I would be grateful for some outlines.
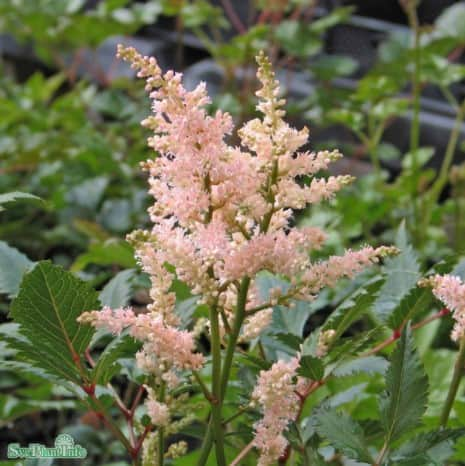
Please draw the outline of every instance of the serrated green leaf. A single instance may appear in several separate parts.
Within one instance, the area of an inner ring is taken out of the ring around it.
[[[14,359],[6,359],[0,360],[0,369],[16,371],[29,374],[40,377],[44,379],[50,379],[59,383],[67,378],[60,378],[53,370],[49,370],[48,358],[43,358],[43,363],[40,367],[35,364],[34,348],[30,341],[25,336],[21,334],[20,325],[16,323],[10,322],[0,325],[0,333],[1,341],[4,342],[12,353],[10,356],[14,356]],[[32,358],[27,358],[26,353],[32,354]],[[66,372],[67,368],[64,368],[62,372]]]
[[[321,359],[309,355],[301,356],[300,365],[298,370],[298,374],[311,380],[316,381],[321,380],[324,375],[324,368]]]
[[[0,240],[0,294],[6,294],[11,298],[15,296],[18,292],[20,283],[24,274],[35,264],[29,260],[26,256],[15,248],[11,247],[6,243]]]
[[[369,452],[366,447],[367,443],[361,426],[355,421],[350,418],[347,414],[339,412],[325,405],[318,409],[314,415],[316,419],[316,429],[319,435],[327,439],[335,449],[340,451],[349,458],[365,463],[372,464],[373,460]]]
[[[92,380],[96,383],[104,385],[109,382],[112,377],[116,374],[120,367],[116,361],[124,356],[133,357],[140,345],[131,337],[127,335],[121,335],[113,340],[105,349],[100,356],[91,374]]]
[[[5,204],[18,201],[24,201],[43,202],[43,200],[39,197],[28,193],[15,191],[16,192],[11,192],[0,194],[0,212],[6,209],[2,206]]]
[[[78,323],[76,319],[82,312],[100,308],[96,292],[86,284],[61,268],[48,262],[39,262],[34,269],[24,276],[18,295],[12,303],[10,315],[14,321],[20,325],[20,337],[12,337],[12,345],[27,362],[34,362],[37,366],[68,380],[79,383],[80,379],[79,372],[73,360],[78,355],[82,355],[89,344],[94,330],[91,326]]]
[[[308,459],[309,460],[311,465],[314,466],[327,466],[328,463],[325,460],[319,453],[317,449],[310,447],[306,447],[305,450],[305,455]]]
[[[238,358],[241,362],[241,363],[253,368],[263,370],[267,370],[271,367],[272,363],[268,361],[248,353],[242,353]]]
[[[385,437],[386,444],[389,445],[403,435],[419,425],[422,416],[426,409],[428,393],[428,380],[414,345],[410,328],[406,326],[394,351],[386,375],[386,392],[380,401],[380,411]]]
[[[331,363],[335,363],[334,369],[361,352],[366,350],[373,345],[374,342],[379,338],[380,328],[376,328],[359,334],[355,336],[339,339],[335,345],[331,349],[327,356],[325,358],[325,362]]]
[[[376,298],[376,294],[380,289],[384,282],[382,278],[375,278],[362,286],[353,293],[339,305],[326,321],[323,327],[323,331],[333,329],[336,331],[335,339],[339,338],[351,325],[362,317],[371,307]]]
[[[298,337],[295,335],[288,333],[279,333],[272,336],[277,339],[284,344],[290,348],[295,351],[298,351],[302,343],[302,339]]]
[[[413,319],[416,314],[425,310],[428,304],[431,300],[431,292],[423,288],[414,288],[404,297],[394,309],[388,319],[388,325],[393,329],[398,329],[409,320]]]
[[[443,429],[436,431],[420,434],[405,444],[391,455],[391,459],[397,464],[411,464],[406,461],[414,461],[419,452],[426,456],[427,461],[423,463],[433,466],[442,466],[453,453],[453,445],[457,440],[465,435],[465,427],[458,429]],[[404,461],[400,463],[397,461]]]
[[[353,375],[357,373],[365,373],[369,374],[378,373],[383,374],[387,368],[387,362],[384,358],[377,356],[367,356],[345,362],[340,365],[333,371],[333,375],[337,377],[343,377]]]
[[[103,289],[100,294],[99,299],[103,306],[108,306],[113,309],[126,306],[130,300],[132,289],[132,283],[135,273],[135,269],[129,269],[120,272],[111,279]]]
[[[404,222],[402,223],[398,230],[396,238],[396,246],[401,250],[400,254],[393,258],[386,259],[383,271],[386,276],[386,280],[379,292],[373,307],[374,312],[382,322],[387,322],[392,313],[403,299],[416,285],[420,277],[420,267],[417,255],[409,243]]]

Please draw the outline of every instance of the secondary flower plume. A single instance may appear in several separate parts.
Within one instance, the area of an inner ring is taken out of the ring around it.
[[[465,285],[458,276],[450,275],[436,275],[420,281],[420,284],[424,286],[431,286],[433,293],[452,313],[455,323],[451,337],[455,342],[465,337]]]
[[[260,450],[261,454],[258,466],[266,466],[272,464],[284,453],[287,443],[283,434],[289,422],[294,420],[297,414],[299,399],[297,393],[296,372],[299,366],[299,358],[295,357],[288,362],[278,361],[267,371],[261,371],[257,384],[251,397],[260,404],[263,412],[263,418],[255,424],[255,434],[254,445]]]

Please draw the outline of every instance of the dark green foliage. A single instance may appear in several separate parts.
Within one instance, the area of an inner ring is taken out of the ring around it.
[[[373,460],[367,448],[367,443],[361,426],[344,413],[338,412],[333,409],[323,405],[316,412],[313,416],[316,418],[316,429],[318,434],[329,440],[330,444],[339,451],[348,457],[354,459],[363,463],[372,464]]]
[[[410,432],[420,424],[420,420],[426,409],[428,393],[428,380],[418,355],[416,351],[410,329],[406,326],[391,357],[390,364],[386,374],[386,392],[380,400],[380,416],[385,434],[385,443],[390,445],[404,435]]]
[[[12,303],[10,315],[14,322],[19,323],[19,331],[9,342],[18,352],[18,358],[33,364],[62,378],[78,383],[80,379],[80,371],[78,366],[83,354],[90,342],[94,329],[88,325],[78,323],[76,319],[85,311],[99,309],[98,294],[86,284],[61,268],[48,262],[40,262],[24,277],[19,294]]]

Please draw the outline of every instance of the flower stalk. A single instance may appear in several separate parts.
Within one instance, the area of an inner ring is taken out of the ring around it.
[[[226,466],[226,461],[224,451],[224,434],[222,420],[222,400],[221,377],[221,345],[219,329],[218,311],[215,306],[210,306],[211,347],[212,359],[212,386],[211,391],[213,396],[212,407],[212,425],[214,436],[216,458],[218,466]]]
[[[460,339],[460,344],[458,353],[457,358],[455,363],[453,376],[445,402],[443,408],[440,419],[440,424],[442,427],[446,427],[454,401],[456,397],[460,382],[464,373],[465,369],[465,338]]]

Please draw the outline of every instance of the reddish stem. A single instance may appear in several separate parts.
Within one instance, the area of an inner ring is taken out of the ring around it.
[[[407,322],[403,322],[399,328],[394,330],[392,335],[387,339],[376,346],[370,350],[362,354],[361,357],[369,356],[377,353],[394,342],[401,337],[401,333]],[[438,312],[411,326],[412,330],[416,330],[433,321],[443,317],[449,314],[451,312],[446,308],[444,308]]]
[[[87,385],[88,384],[83,384],[82,387],[86,394],[87,394],[92,397],[95,393],[95,383],[94,383]]]
[[[140,386],[139,386],[138,390],[131,406],[130,413],[132,419],[133,417],[136,409],[139,404],[145,389],[143,385],[142,385]]]
[[[95,362],[92,357],[90,353],[90,349],[88,346],[85,351],[85,357],[89,364],[92,368],[95,367]]]
[[[464,51],[465,47],[465,46],[461,45],[457,47],[456,47],[447,57],[450,62],[454,62],[458,60]]]
[[[147,425],[137,441],[133,449],[134,456],[136,459],[142,446],[143,442],[150,431],[152,430],[153,426],[149,424],[150,425]]]
[[[237,31],[241,34],[245,33],[247,31],[245,27],[234,9],[229,0],[221,0],[221,2],[226,13],[231,23]]]

